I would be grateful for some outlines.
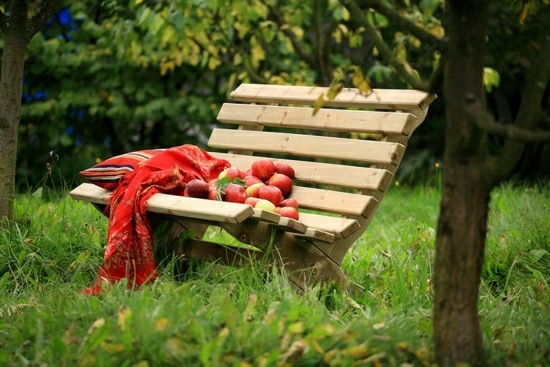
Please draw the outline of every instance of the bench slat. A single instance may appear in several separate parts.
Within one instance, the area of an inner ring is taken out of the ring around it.
[[[270,158],[274,162],[283,162],[288,164],[295,169],[296,176],[296,180],[307,183],[312,183],[324,185],[352,188],[362,190],[373,190],[386,191],[390,184],[393,176],[389,171],[381,169],[365,167],[351,166],[327,163],[305,161],[274,158]],[[249,169],[254,161],[268,157],[262,156],[254,156],[214,152],[211,153],[214,157],[228,160],[232,165],[237,167],[242,170]]]
[[[356,220],[342,217],[329,217],[329,216],[311,213],[306,213],[300,212],[300,221],[305,224],[310,228],[319,229],[335,234],[338,238],[346,238],[352,233],[359,229],[360,225]]]
[[[335,238],[335,235],[331,233],[312,228],[308,228],[305,234],[295,234],[296,237],[304,238],[305,239],[321,241],[327,243],[333,243]]]
[[[333,101],[326,99],[325,106],[370,108],[383,109],[412,110],[425,109],[436,97],[423,91],[413,90],[379,89],[373,89],[373,92],[367,96],[360,94],[356,88],[343,88]],[[272,103],[314,105],[321,94],[327,95],[328,87],[291,86],[250,84],[244,83],[235,89],[231,94],[232,99],[237,101],[261,103],[267,104]]]
[[[335,237],[341,238],[345,238],[355,231],[360,227],[358,222],[353,219],[336,216],[331,216],[309,213],[300,212],[299,222],[307,227],[307,230],[301,237],[320,240],[328,243],[332,243]],[[287,220],[281,221],[281,216],[275,213],[259,209],[254,209],[255,212],[254,219],[265,222],[274,224],[278,224],[279,228],[283,227]]]
[[[290,195],[291,198],[295,198],[301,207],[307,209],[318,210],[342,215],[367,216],[372,208],[376,201],[373,197],[365,195],[348,193],[344,192],[321,189],[297,186],[294,186]]]
[[[324,158],[339,160],[350,160],[369,163],[388,164],[398,165],[404,152],[404,146],[396,143],[351,139],[269,132],[221,129],[216,128],[212,132],[208,144],[214,148],[233,150],[248,150],[272,153],[281,153],[300,156]]]
[[[339,131],[388,135],[409,135],[415,127],[415,117],[409,113],[328,109],[321,109],[313,116],[314,108],[261,105],[254,105],[226,103],[222,106],[217,118],[220,122],[247,125],[275,126],[285,128],[298,128],[333,131]]]
[[[219,222],[226,223],[240,223],[255,214],[254,209],[248,205],[226,202],[221,202],[202,199],[163,194],[159,193],[154,195],[148,199],[146,206],[147,210],[151,212]],[[86,201],[98,204],[108,204],[108,199],[111,192],[92,184],[84,183],[71,191],[70,195],[73,199]]]

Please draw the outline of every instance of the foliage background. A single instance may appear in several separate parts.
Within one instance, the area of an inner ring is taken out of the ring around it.
[[[175,1],[113,0],[93,1],[68,2],[51,20],[45,30],[30,42],[26,64],[23,106],[19,137],[17,182],[22,189],[36,186],[44,176],[56,171],[52,178],[79,179],[77,173],[102,159],[136,149],[165,147],[189,143],[205,147],[218,110],[233,89],[242,82],[285,84],[328,85],[336,73],[345,73],[350,65],[359,65],[374,87],[400,88],[408,87],[391,66],[384,64],[362,25],[355,22],[346,9],[336,0],[298,2],[287,0],[234,0],[230,2],[195,0]],[[492,4],[486,79],[489,106],[501,122],[510,122],[517,111],[523,76],[537,53],[536,42],[550,21],[550,12],[540,11],[520,24],[518,1]],[[416,134],[400,172],[400,180],[422,180],[434,162],[440,161],[443,145],[443,104],[441,99],[433,104],[428,118]],[[399,60],[406,61],[415,72],[426,74],[437,66],[440,55],[377,13],[367,13],[367,18],[392,44],[393,54]],[[441,22],[443,5],[441,0],[396,1],[410,20],[439,36],[445,35]],[[537,166],[537,176],[550,174],[549,144],[534,144],[529,147],[517,172],[522,177],[533,177]],[[499,150],[500,139],[491,142],[493,150]]]

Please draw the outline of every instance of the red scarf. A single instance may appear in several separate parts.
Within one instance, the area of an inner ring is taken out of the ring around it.
[[[142,163],[132,172],[124,176],[119,185],[112,193],[107,211],[110,209],[108,237],[103,263],[99,271],[99,276],[91,287],[84,289],[85,294],[101,294],[101,282],[115,283],[127,277],[129,289],[139,288],[142,284],[153,281],[157,278],[156,263],[154,257],[152,231],[146,216],[146,202],[153,195],[157,193],[165,193],[175,195],[182,195],[187,184],[190,180],[198,178],[207,181],[218,176],[221,171],[230,166],[228,161],[215,158],[203,150],[193,145],[185,145],[165,150]]]

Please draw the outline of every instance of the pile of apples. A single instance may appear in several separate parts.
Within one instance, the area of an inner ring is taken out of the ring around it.
[[[243,172],[236,167],[230,167],[221,172],[218,177],[207,182],[199,179],[191,180],[185,190],[185,196],[239,203],[248,204],[256,208],[277,213],[282,216],[298,220],[299,216],[297,200],[289,197],[293,187],[294,170],[290,165],[280,162],[275,163],[269,159],[260,159],[252,163],[249,170]]]

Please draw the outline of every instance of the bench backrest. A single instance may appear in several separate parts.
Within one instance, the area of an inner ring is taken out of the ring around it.
[[[314,107],[321,94],[327,95],[328,88],[315,87],[242,84],[231,95],[232,99],[240,103],[224,103],[217,118],[222,123],[236,125],[236,128],[214,128],[208,143],[211,148],[229,152],[214,154],[229,160],[233,165],[243,169],[249,168],[252,162],[260,157],[267,157],[290,164],[296,171],[295,184],[291,197],[296,198],[303,209],[311,209],[316,214],[304,214],[300,217],[310,226],[337,233],[336,240],[329,244],[319,243],[319,248],[339,264],[351,245],[366,229],[390,185],[403,156],[410,136],[425,118],[429,104],[435,99],[434,95],[414,90],[374,90],[367,96],[361,94],[355,89],[343,89],[334,100],[325,99],[324,106],[314,114]]]

